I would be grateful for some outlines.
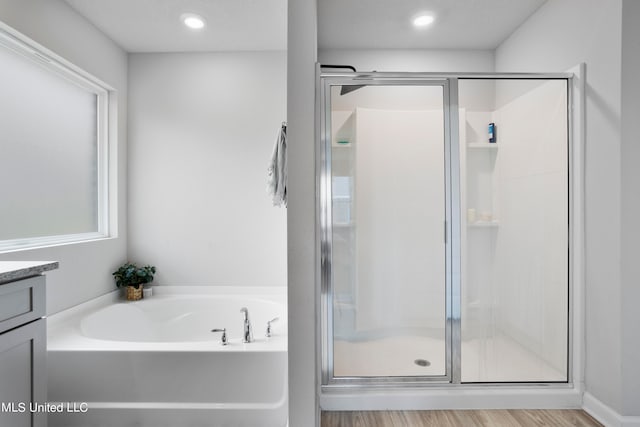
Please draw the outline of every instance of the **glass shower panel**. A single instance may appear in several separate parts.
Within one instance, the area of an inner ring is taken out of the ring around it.
[[[330,99],[331,254],[332,364],[334,378],[372,377],[443,376],[447,374],[446,317],[446,246],[444,233],[446,214],[444,85],[416,85],[331,86]]]
[[[568,258],[569,228],[568,133],[567,80],[461,79],[459,85],[461,136],[460,140],[462,293],[461,322],[461,378],[463,382],[567,382],[568,350],[568,306],[569,284]]]

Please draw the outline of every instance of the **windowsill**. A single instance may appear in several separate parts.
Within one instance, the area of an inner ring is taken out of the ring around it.
[[[3,254],[42,249],[60,246],[65,246],[75,244],[95,242],[105,240],[110,240],[118,237],[107,235],[100,233],[84,233],[79,234],[60,236],[41,237],[41,238],[10,240],[0,241],[0,254]]]

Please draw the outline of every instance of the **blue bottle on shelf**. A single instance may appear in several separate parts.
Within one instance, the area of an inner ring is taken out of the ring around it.
[[[496,136],[495,132],[496,128],[495,127],[495,123],[491,122],[493,123],[489,123],[488,127],[489,143],[495,143],[496,141]]]

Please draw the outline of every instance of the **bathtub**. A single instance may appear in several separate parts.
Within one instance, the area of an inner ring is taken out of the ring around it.
[[[287,364],[286,289],[257,287],[199,287],[156,286],[152,298],[131,302],[121,301],[117,291],[49,317],[47,352],[49,402],[71,402],[70,408],[85,409],[48,414],[49,427],[93,426],[97,427],[126,426],[172,427],[203,426],[281,427],[287,425]],[[254,342],[242,343],[243,319],[240,307],[247,307],[253,328]],[[215,328],[227,328],[228,346],[221,345],[221,334],[210,332]],[[265,337],[267,321],[277,318],[270,338]]]

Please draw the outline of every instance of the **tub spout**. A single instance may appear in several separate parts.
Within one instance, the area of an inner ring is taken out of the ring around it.
[[[243,327],[243,342],[245,343],[249,343],[253,341],[253,336],[252,329],[249,317],[248,309],[246,307],[242,307],[244,308],[241,308],[240,312],[244,314]]]

